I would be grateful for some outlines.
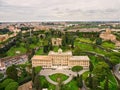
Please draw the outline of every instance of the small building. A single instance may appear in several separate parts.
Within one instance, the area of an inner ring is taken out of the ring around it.
[[[0,35],[0,42],[2,42],[8,39],[9,37],[9,35],[7,34],[3,34],[5,35]]]
[[[62,45],[62,39],[60,38],[52,38],[52,45],[54,46],[58,46]]]
[[[48,55],[47,56],[39,55],[34,55],[32,59],[32,67],[41,66],[44,68],[70,68],[77,65],[82,66],[84,67],[82,68],[89,68],[89,57],[87,56],[73,56],[71,51],[66,52],[62,52],[62,49],[59,49],[58,52],[50,51]]]

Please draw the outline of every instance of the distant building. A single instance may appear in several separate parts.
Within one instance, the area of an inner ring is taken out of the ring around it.
[[[3,34],[5,35],[0,35],[0,42],[2,42],[8,39],[9,38],[8,34]]]
[[[32,67],[41,66],[44,68],[70,68],[77,65],[83,66],[83,68],[88,68],[89,66],[89,57],[87,56],[73,56],[71,51],[66,52],[62,52],[61,48],[60,50],[59,48],[58,52],[50,51],[48,55],[49,56],[34,55],[32,59]]]
[[[9,57],[1,58],[0,61],[0,69],[5,67],[5,68],[10,66],[14,64],[17,64],[15,65],[24,63],[28,60],[28,56],[26,55],[18,55],[20,56]]]
[[[62,45],[62,39],[60,38],[52,38],[52,45],[54,46],[58,46]]]
[[[115,43],[116,48],[120,48],[120,41],[117,40],[115,35],[112,34],[110,29],[106,29],[106,32],[104,32],[100,34],[100,38],[102,38],[104,40],[109,40],[113,42],[114,43]]]
[[[120,49],[120,41],[116,41],[115,45],[117,49]]]
[[[100,38],[104,39],[102,40],[106,40],[115,41],[116,40],[116,36],[112,34],[110,29],[106,29],[106,32],[102,32],[100,35]]]

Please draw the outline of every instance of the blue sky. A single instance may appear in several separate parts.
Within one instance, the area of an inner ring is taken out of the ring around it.
[[[73,21],[94,21],[99,20],[101,21],[118,20],[116,21],[120,20],[120,0],[0,0],[0,21],[62,21],[66,20]]]

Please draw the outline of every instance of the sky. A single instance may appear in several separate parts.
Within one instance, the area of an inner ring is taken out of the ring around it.
[[[27,22],[32,21],[120,21],[120,0],[0,0],[0,22],[11,22],[16,21],[14,22],[22,21],[20,22],[25,21]]]

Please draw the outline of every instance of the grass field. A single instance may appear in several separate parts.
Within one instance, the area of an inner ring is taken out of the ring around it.
[[[23,54],[27,52],[27,49],[21,46],[19,47],[14,47],[16,46],[12,47],[7,53],[7,56],[16,56],[17,55],[16,51],[20,51],[20,54]]]
[[[108,41],[104,42],[103,41],[102,45],[104,48],[108,48],[113,49],[115,48],[115,44],[111,43],[113,42],[106,42]]]

